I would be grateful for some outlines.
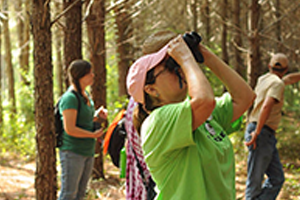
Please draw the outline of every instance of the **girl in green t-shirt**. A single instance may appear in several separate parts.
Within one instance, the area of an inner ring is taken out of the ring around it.
[[[95,110],[93,101],[89,96],[86,90],[87,87],[93,84],[94,74],[90,63],[83,60],[75,60],[70,65],[68,69],[68,74],[71,86],[68,91],[63,94],[59,103],[59,107],[62,117],[64,131],[62,137],[62,145],[59,149],[61,168],[62,168],[61,183],[61,188],[59,200],[80,199],[84,199],[86,187],[92,171],[94,161],[95,139],[103,135],[103,129],[93,130],[93,120],[95,120],[99,117],[106,119],[107,115],[107,111],[102,107],[99,108],[95,115]],[[77,92],[79,99],[76,96],[71,90]]]
[[[181,34],[157,52],[139,58],[130,68],[127,78],[127,88],[129,93],[139,104],[136,108],[134,119],[135,128],[141,135],[143,151],[147,165],[157,185],[157,199],[196,199],[231,200],[235,199],[234,169],[234,159],[232,146],[227,135],[232,129],[231,125],[249,108],[255,98],[255,94],[246,82],[233,70],[218,57],[199,43],[194,49],[187,46]],[[223,83],[230,93],[220,98],[215,98],[210,84],[197,63],[192,52],[197,54],[201,53],[204,59],[204,63]],[[170,56],[174,59],[177,65],[170,61]]]

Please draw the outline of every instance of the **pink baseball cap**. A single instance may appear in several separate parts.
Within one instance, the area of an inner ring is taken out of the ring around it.
[[[127,79],[126,82],[128,93],[133,97],[136,102],[140,103],[145,104],[144,99],[144,89],[146,78],[147,72],[158,65],[163,59],[166,55],[167,53],[168,45],[166,45],[156,53],[149,54],[141,57],[132,64],[127,75]]]

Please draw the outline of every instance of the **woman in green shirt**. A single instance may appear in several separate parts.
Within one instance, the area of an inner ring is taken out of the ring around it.
[[[62,116],[64,131],[62,137],[62,145],[59,149],[60,159],[62,171],[61,180],[61,190],[59,200],[83,199],[85,195],[85,190],[93,168],[95,147],[95,139],[103,135],[103,129],[94,130],[93,121],[98,117],[107,118],[107,111],[102,107],[99,108],[95,114],[94,102],[87,93],[86,88],[93,84],[94,74],[91,66],[89,62],[82,60],[75,60],[69,65],[68,72],[69,78],[71,85],[68,91],[63,94],[59,104],[59,109]],[[72,91],[73,90],[79,95],[79,102],[76,96]]]
[[[255,98],[255,94],[245,81],[219,58],[199,43],[199,49],[204,59],[204,63],[223,83],[229,91],[220,98],[215,98],[211,86],[197,63],[191,51],[184,41],[180,34],[159,51],[139,58],[130,68],[127,78],[127,88],[129,93],[139,104],[136,109],[134,119],[134,124],[137,130],[141,134],[142,146],[146,162],[152,176],[157,185],[157,199],[220,200],[235,200],[235,173],[233,149],[227,134],[233,131],[232,123],[236,121],[250,106]],[[170,56],[180,65],[177,69],[168,62]]]

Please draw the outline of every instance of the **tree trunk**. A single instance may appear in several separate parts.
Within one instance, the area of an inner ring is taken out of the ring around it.
[[[69,85],[69,82],[67,74],[68,67],[70,63],[74,60],[78,59],[82,59],[82,22],[81,24],[82,16],[82,2],[79,0],[63,0],[64,8],[65,9],[69,7],[69,6],[73,6],[72,7],[65,15],[65,24],[66,28],[65,30],[64,51],[64,71],[65,85],[67,89]]]
[[[250,39],[250,51],[249,49],[250,54],[248,60],[249,60],[248,67],[248,82],[252,88],[254,88],[256,84],[258,77],[261,75],[262,69],[260,57],[260,45],[259,28],[260,8],[260,4],[257,2],[260,0],[252,0],[251,8],[250,21],[250,34],[251,32]]]
[[[244,79],[245,77],[245,68],[243,64],[243,60],[242,60],[239,48],[243,47],[242,46],[241,28],[240,17],[240,0],[234,0],[233,6],[234,11],[233,12],[233,23],[235,27],[234,32],[234,39],[233,37],[234,45],[234,53],[233,66],[236,72],[242,76]]]
[[[248,58],[248,70],[247,77],[248,83],[254,90],[258,78],[261,74],[262,69],[260,57],[260,50],[259,45],[260,41],[259,34],[259,26],[260,10],[260,6],[258,2],[258,0],[250,0],[252,1],[251,5],[250,16],[250,32],[251,34],[249,39],[250,43],[250,46]],[[253,108],[253,104],[248,110],[247,115],[247,119]]]
[[[6,73],[8,80],[8,95],[10,106],[10,119],[13,120],[13,117],[16,113],[16,102],[14,84],[14,72],[12,62],[11,47],[10,34],[9,25],[8,6],[8,2],[9,1],[5,0],[3,2],[3,10],[7,19],[5,20],[3,20],[3,31],[4,39],[5,59]]]
[[[204,6],[203,19],[205,26],[205,33],[206,41],[208,41],[209,43],[210,39],[210,13],[209,0],[205,0]]]
[[[53,88],[52,71],[53,69],[51,57],[51,42],[50,19],[50,12],[49,1],[45,0],[33,0],[32,11],[32,28],[34,44],[34,74],[35,120],[37,149],[35,181],[36,197],[37,200],[56,200],[57,184],[56,157],[54,140],[55,142],[53,108]]]
[[[227,15],[228,5],[227,7],[228,2],[227,0],[223,0],[222,9],[221,7],[222,19],[223,22],[222,27],[223,27],[222,30],[221,44],[222,52],[222,58],[225,63],[229,64],[229,58],[227,48],[227,27],[226,23],[228,19]]]
[[[25,52],[28,50],[29,44],[29,28],[25,26],[29,26],[28,19],[27,21],[28,17],[25,11],[28,11],[27,7],[29,2],[25,2],[28,4],[23,6],[26,8],[23,11],[22,6],[22,0],[17,0],[14,5],[15,5],[15,9],[17,16],[17,25],[18,43],[18,47],[20,50],[19,57],[19,61],[20,71],[19,71],[22,83],[26,85],[30,85],[26,77],[28,73],[28,52]]]
[[[59,27],[60,26],[56,26],[54,27],[53,27],[55,31],[54,32],[55,38],[54,43],[55,47],[56,59],[55,68],[56,82],[58,90],[58,93],[60,97],[64,92],[63,85],[63,70],[62,51],[62,43],[63,33]],[[62,12],[61,5],[61,3],[60,2],[56,2],[54,3],[55,9],[55,15],[61,14],[59,13]]]
[[[95,104],[95,109],[102,105],[106,108],[106,63],[105,59],[106,55],[105,44],[105,0],[96,0],[92,1],[88,1],[86,5],[90,5],[93,1],[93,5],[87,7],[87,13],[89,13],[86,20],[87,24],[88,37],[89,41],[89,50],[90,60],[93,66],[95,75],[94,80],[94,84],[91,86],[93,99]],[[105,178],[104,175],[103,161],[102,146],[98,141],[96,147],[96,154],[100,154],[95,160],[93,174],[93,179]],[[105,122],[106,126],[109,123]]]
[[[26,75],[28,75],[29,69],[29,65],[30,47],[30,10],[31,4],[30,0],[25,0],[25,4],[24,23],[24,39],[22,49],[23,47],[22,56],[22,61],[24,65],[24,71]],[[29,80],[25,79],[26,82],[25,83],[29,85],[30,84]]]
[[[116,7],[114,11],[115,11],[117,28],[116,38],[117,44],[118,66],[119,78],[119,96],[127,95],[126,82],[126,76],[128,72],[129,67],[131,64],[133,59],[132,54],[133,56],[133,48],[131,43],[129,40],[133,37],[132,21],[127,12],[129,6],[130,7],[129,1],[125,0],[124,2]]]
[[[197,28],[198,22],[198,16],[197,12],[198,4],[198,0],[192,0],[191,7],[193,16],[192,20],[193,24],[192,23],[193,31],[198,32],[198,26]]]
[[[275,13],[277,21],[276,26],[276,37],[278,41],[277,44],[277,52],[281,52],[283,49],[281,33],[281,21],[279,19],[281,18],[280,5],[280,0],[276,0],[276,9]]]

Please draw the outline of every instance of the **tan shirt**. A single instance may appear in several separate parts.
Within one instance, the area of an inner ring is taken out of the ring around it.
[[[284,91],[285,85],[283,81],[276,75],[271,73],[267,73],[259,78],[257,84],[255,88],[255,92],[257,96],[255,100],[253,109],[250,115],[250,122],[256,122],[258,121],[260,112],[264,101],[267,97],[271,97],[277,100],[277,103],[275,103],[265,124],[274,130],[276,130],[280,122],[281,118],[281,110],[283,105],[284,97]]]

